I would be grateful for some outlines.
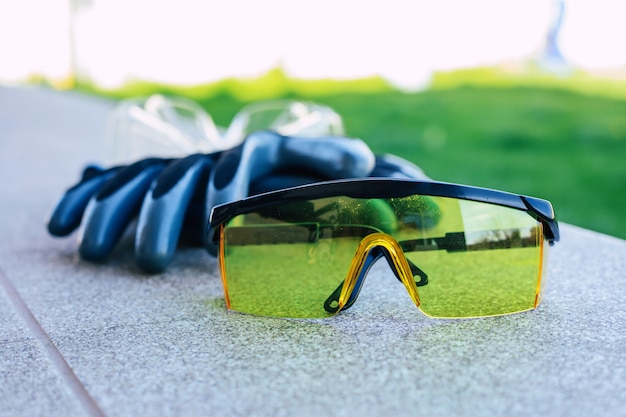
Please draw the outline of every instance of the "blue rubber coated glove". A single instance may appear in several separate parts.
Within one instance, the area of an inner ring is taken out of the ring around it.
[[[138,217],[135,241],[135,252],[138,265],[147,272],[155,273],[164,271],[172,260],[181,238],[195,245],[202,244],[209,212],[214,205],[251,194],[328,179],[368,176],[374,168],[375,159],[368,147],[360,140],[339,137],[325,138],[294,138],[267,132],[250,135],[242,145],[224,153],[196,154],[178,159],[149,158],[124,166],[107,169],[92,167],[86,169],[80,182],[68,190],[58,203],[48,223],[48,231],[55,236],[67,236],[79,227],[79,252],[82,258],[91,261],[102,261],[109,255],[133,219]]]

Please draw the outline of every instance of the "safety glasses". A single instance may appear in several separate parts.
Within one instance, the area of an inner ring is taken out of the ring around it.
[[[240,312],[265,316],[315,318],[328,317],[348,308],[355,302],[369,268],[377,260],[384,257],[417,306],[428,316],[442,318],[463,318],[501,315],[535,309],[541,300],[546,264],[547,248],[560,238],[552,206],[548,201],[494,190],[447,183],[399,179],[371,179],[329,181],[276,191],[215,207],[211,215],[208,244],[217,246],[227,308]]]

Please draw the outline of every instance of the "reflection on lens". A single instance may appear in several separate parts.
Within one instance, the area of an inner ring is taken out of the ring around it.
[[[540,280],[543,237],[540,224],[524,211],[483,203],[446,198],[433,198],[441,209],[439,223],[429,231],[405,223],[401,225],[401,229],[395,236],[400,242],[408,259],[422,269],[428,276],[428,284],[419,288],[420,308],[425,314],[435,317],[473,317],[497,315],[529,310],[535,307]],[[409,242],[416,237],[418,243],[409,248]]]

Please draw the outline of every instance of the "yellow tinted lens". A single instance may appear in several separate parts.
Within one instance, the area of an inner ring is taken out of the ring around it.
[[[543,238],[541,225],[526,212],[490,204],[448,198],[428,197],[438,208],[437,222],[419,225],[409,211],[398,213],[400,227],[394,236],[400,243],[408,260],[419,267],[427,276],[427,283],[418,287],[421,310],[426,314],[435,317],[472,317],[498,315],[528,310],[536,306],[540,285]]]
[[[275,234],[279,238],[273,243],[252,240],[244,244],[240,237],[256,232],[254,226],[228,227],[225,231],[224,262],[230,308],[242,312],[259,315],[282,317],[326,317],[332,314],[325,310],[324,303],[343,281],[348,267],[360,238],[344,238],[308,240],[309,227],[294,225],[271,225],[263,232]],[[305,242],[297,240],[303,238],[303,234],[307,234]]]
[[[237,216],[225,225],[222,233],[221,260],[227,301],[231,309],[252,314],[283,317],[327,317],[337,311],[324,306],[331,300],[336,300],[361,240],[371,233],[387,233],[398,241],[417,283],[420,308],[425,314],[435,317],[474,317],[507,314],[535,308],[540,298],[543,243],[542,226],[525,211],[490,204],[442,197],[412,196],[385,200],[337,197],[270,206],[253,213]]]

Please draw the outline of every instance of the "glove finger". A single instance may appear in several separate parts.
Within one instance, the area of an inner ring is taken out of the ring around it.
[[[368,176],[375,166],[375,156],[368,146],[362,140],[344,137],[324,137],[316,138],[284,137],[280,152],[277,158],[279,169],[295,170],[299,172],[306,172],[331,179],[351,178]],[[271,171],[276,171],[275,167]]]
[[[112,179],[105,184],[95,197],[91,199],[85,211],[84,220],[79,233],[79,253],[85,259],[93,261],[100,261],[108,255],[120,238],[133,217],[138,213],[142,200],[152,181],[169,161],[153,158],[140,161],[121,169]]]
[[[279,173],[266,176],[252,182],[249,189],[249,195],[254,195],[276,190],[293,187],[316,182],[327,180],[327,178],[287,173]]]
[[[50,234],[61,237],[66,236],[73,232],[80,224],[86,207],[89,201],[103,186],[108,181],[115,175],[119,168],[113,168],[106,170],[91,166],[85,169],[83,176],[80,182],[67,190],[55,207],[49,219],[47,227]]]
[[[326,176],[304,175],[288,170],[287,172],[283,172],[271,174],[252,181],[249,190],[249,195],[253,195],[285,188],[295,187],[302,185],[332,179]],[[411,162],[395,155],[391,154],[380,154],[375,157],[376,165],[369,175],[369,177],[382,177],[411,178],[425,180],[430,180],[419,167]]]
[[[177,246],[187,211],[197,189],[202,188],[206,189],[206,185],[213,162],[207,155],[195,154],[176,161],[162,171],[146,195],[141,208],[136,234],[135,245],[135,252],[138,265],[147,272],[156,273],[164,271],[172,260]]]
[[[399,178],[408,178],[424,180],[430,180],[430,178],[426,176],[422,169],[416,165],[402,158],[392,154],[383,154],[381,155],[376,155],[376,164],[374,170],[370,173],[369,177],[384,177],[388,178],[392,177]]]

